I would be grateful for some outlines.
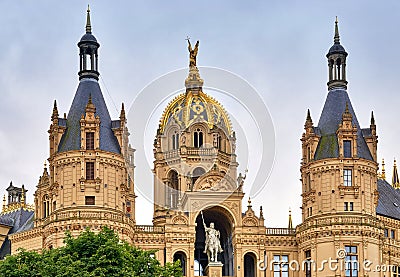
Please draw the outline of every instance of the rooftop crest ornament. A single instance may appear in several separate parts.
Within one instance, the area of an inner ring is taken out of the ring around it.
[[[190,38],[188,37],[187,37],[188,45],[188,50],[190,55],[189,56],[190,60],[189,63],[189,67],[196,67],[196,60],[198,52],[199,42],[198,40],[196,43],[194,49],[192,49],[192,46],[190,42]]]

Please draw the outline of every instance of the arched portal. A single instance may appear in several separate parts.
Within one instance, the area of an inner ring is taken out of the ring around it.
[[[244,266],[244,277],[256,277],[256,258],[254,254],[252,253],[246,253],[244,256],[244,262],[243,260]]]
[[[233,219],[230,215],[224,208],[217,206],[205,210],[203,210],[204,222],[208,228],[213,221],[216,230],[220,231],[220,241],[223,252],[218,255],[218,261],[223,262],[222,275],[225,276],[234,276],[234,263],[232,239],[233,229],[234,223]],[[203,252],[205,248],[205,230],[203,225],[203,221],[201,213],[196,217],[196,237],[194,258],[195,276],[204,276],[205,274],[204,270],[208,264],[207,254]]]
[[[173,261],[175,262],[179,260],[181,265],[183,276],[186,276],[186,262],[187,264],[186,254],[184,252],[180,251],[179,251],[174,254]]]

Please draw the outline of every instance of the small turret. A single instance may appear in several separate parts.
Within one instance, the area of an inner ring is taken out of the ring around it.
[[[340,43],[340,37],[339,35],[338,20],[336,16],[335,26],[334,45],[330,48],[326,57],[328,58],[329,76],[329,80],[327,84],[329,90],[336,88],[342,88],[347,89],[346,72],[346,61],[347,53],[344,48]]]

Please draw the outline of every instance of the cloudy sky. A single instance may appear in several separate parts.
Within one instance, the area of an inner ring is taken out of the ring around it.
[[[90,1],[93,32],[101,44],[100,61],[101,85],[112,117],[116,119],[121,102],[125,102],[129,106],[144,87],[164,74],[187,66],[187,53],[186,36],[201,41],[198,64],[227,70],[240,76],[254,87],[268,108],[274,124],[276,154],[273,169],[264,189],[253,200],[253,206],[264,205],[267,227],[286,227],[289,206],[293,209],[294,224],[301,223],[301,187],[299,170],[301,150],[300,139],[308,107],[316,124],[327,94],[327,64],[325,55],[333,42],[334,20],[338,16],[342,44],[349,54],[347,64],[348,90],[361,126],[369,127],[370,111],[374,110],[379,136],[379,159],[386,158],[387,170],[391,171],[394,157],[400,156],[399,96],[398,81],[400,74],[399,28],[400,2],[396,0],[388,1],[345,0],[331,1],[191,1]],[[48,130],[53,101],[57,98],[60,115],[68,111],[78,84],[78,49],[76,45],[84,31],[87,2],[79,0],[59,1],[0,1],[0,191],[4,191],[11,180],[18,186],[24,184],[29,189],[28,201],[32,203],[34,190],[48,155]],[[137,217],[138,223],[151,224],[152,205],[139,195],[137,204],[142,212]],[[153,139],[149,139],[145,146],[132,143],[138,152],[151,147]],[[145,176],[135,182],[150,186]],[[136,160],[138,168],[148,161]],[[247,162],[238,157],[243,169]],[[258,170],[249,167],[249,176]],[[246,183],[244,190],[248,191],[252,184]],[[146,175],[151,177],[151,172],[143,171]],[[230,111],[233,118],[236,112]],[[149,118],[136,118],[143,121]]]

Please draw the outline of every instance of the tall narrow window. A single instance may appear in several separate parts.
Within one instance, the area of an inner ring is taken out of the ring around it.
[[[313,260],[312,262],[311,258],[311,250],[306,250],[305,253],[305,277],[311,277],[311,268]]]
[[[384,229],[384,235],[385,237],[389,237],[389,230],[388,229]]]
[[[395,239],[395,230],[391,230],[391,238],[394,239]]]
[[[351,158],[352,156],[352,142],[349,140],[344,140],[343,143],[343,153],[345,158]]]
[[[349,207],[348,206],[348,202],[344,202],[344,211],[348,211]]]
[[[346,186],[352,186],[352,170],[350,169],[344,169],[343,172],[343,182],[344,180],[343,185]]]
[[[289,275],[289,274],[288,255],[274,255],[273,269],[274,271],[274,277],[288,277]]]
[[[175,132],[172,136],[172,149],[175,150],[179,148],[179,134]]]
[[[86,150],[94,150],[94,133],[92,132],[87,132],[86,135]]]
[[[203,132],[199,129],[197,129],[194,133],[194,139],[193,137],[194,147],[196,148],[200,148],[203,144]]]
[[[345,276],[348,277],[358,277],[358,269],[359,271],[358,265],[358,261],[357,246],[345,246],[346,255],[345,260]]]
[[[85,205],[95,205],[95,196],[85,196]]]
[[[86,162],[86,179],[89,180],[94,180],[94,162]]]
[[[43,218],[44,218],[50,215],[50,199],[48,195],[45,195],[43,198]]]

